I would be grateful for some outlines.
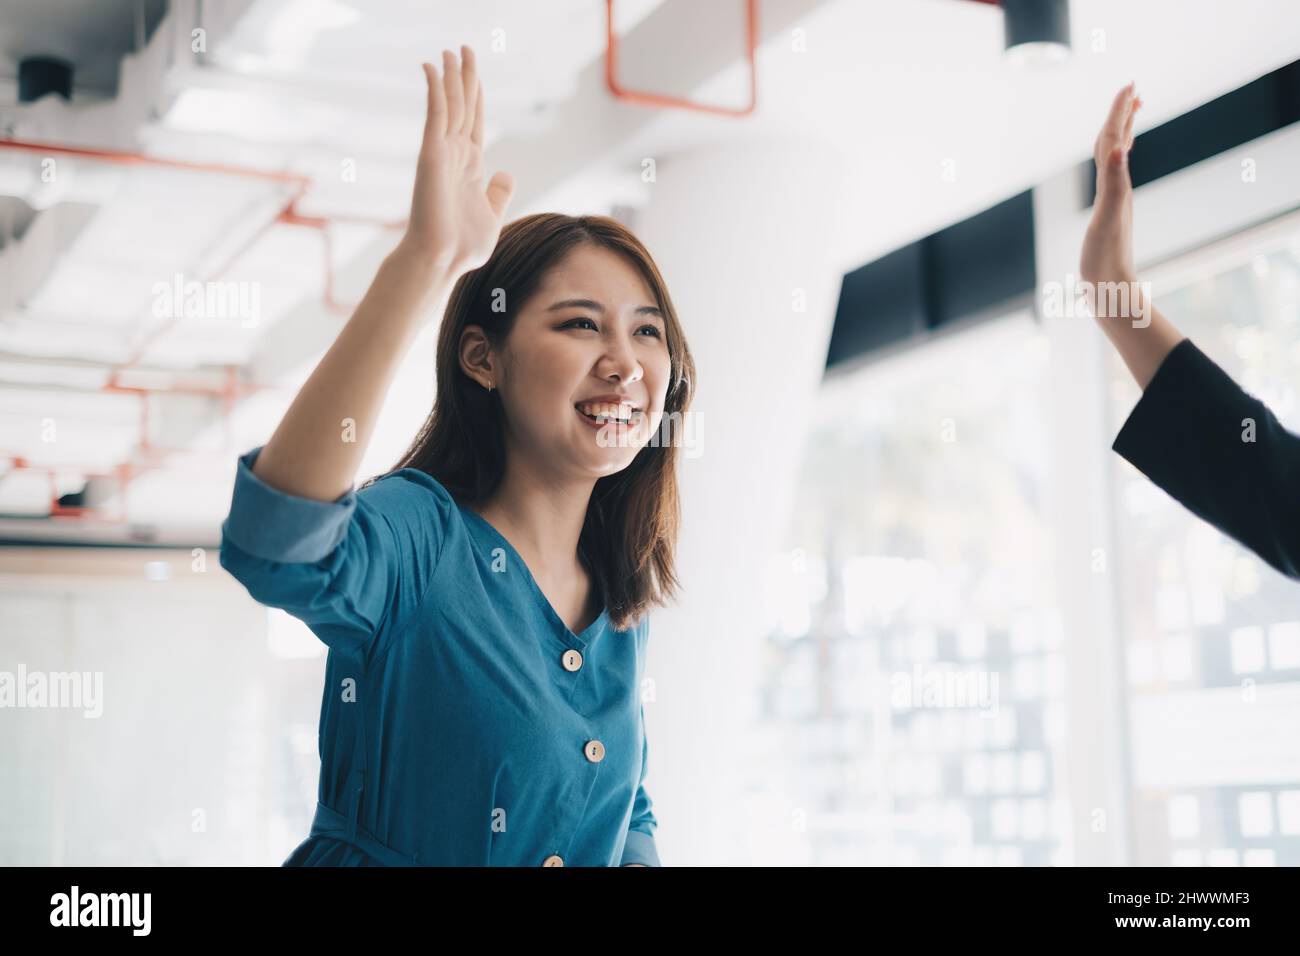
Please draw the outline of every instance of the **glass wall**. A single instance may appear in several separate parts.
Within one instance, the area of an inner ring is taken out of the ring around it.
[[[767,642],[762,719],[775,741],[767,784],[792,802],[802,861],[812,863],[1038,865],[1069,862],[1066,796],[1062,785],[1065,737],[1060,619],[1055,606],[1050,529],[1045,516],[1048,346],[1045,335],[1027,314],[1020,314],[926,344],[919,350],[880,361],[826,386],[806,448],[787,550],[773,559],[767,585],[771,625]]]
[[[1116,454],[1113,463],[1121,613],[1128,686],[1135,845],[1132,861],[1138,865],[1300,865],[1300,591],[1290,579],[1191,514]],[[1244,388],[1264,401],[1290,431],[1300,431],[1295,369],[1300,366],[1300,226],[1294,233],[1259,242],[1235,240],[1219,255],[1199,255],[1193,266],[1180,268],[1174,284],[1156,284],[1156,300],[1164,314]],[[1116,432],[1141,392],[1117,356],[1112,361],[1109,402]]]
[[[1014,315],[875,362],[826,383],[807,445],[785,550],[770,561],[762,718],[770,756],[753,789],[790,807],[794,840],[785,860],[806,863],[1070,865],[1074,861],[1070,820],[1089,808],[1071,806],[1066,781],[1072,739],[1065,724],[1061,587],[1076,587],[1053,574],[1056,534],[1047,502],[1054,473],[1050,436],[1049,336],[1026,315]],[[1293,582],[1191,514],[1105,446],[1097,448],[1111,478],[1108,503],[1114,546],[1106,587],[1112,588],[1123,664],[1111,679],[1126,684],[1117,759],[1129,781],[1126,859],[1133,865],[1300,865],[1300,592]],[[1153,271],[1157,303],[1179,328],[1293,431],[1300,432],[1300,227],[1276,223],[1199,250]],[[1089,392],[1107,405],[1110,437],[1116,435],[1141,393],[1119,358],[1108,350],[1107,380]],[[1075,727],[1077,746],[1091,745],[1094,728]]]

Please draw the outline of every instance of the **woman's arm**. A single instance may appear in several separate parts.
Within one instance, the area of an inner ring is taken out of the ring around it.
[[[1283,574],[1300,578],[1300,438],[1285,430],[1268,408],[1244,391],[1147,301],[1137,281],[1132,252],[1132,186],[1126,157],[1133,144],[1133,118],[1141,103],[1130,84],[1118,93],[1096,143],[1097,197],[1081,255],[1081,278],[1092,285],[1095,317],[1144,392],[1111,447],[1190,511],[1250,549]],[[1129,298],[1101,295],[1101,283],[1128,283]]]
[[[408,229],[399,245],[385,260],[360,306],[301,390],[269,442],[242,455],[237,464],[230,513],[222,525],[220,562],[260,603],[283,609],[302,620],[331,648],[363,660],[383,646],[405,618],[416,610],[439,562],[455,501],[433,477],[411,468],[389,474],[358,492],[352,483],[395,370],[434,303],[458,275],[485,262],[498,238],[501,218],[512,191],[512,180],[500,172],[485,189],[482,182],[482,93],[476,77],[472,52],[464,47],[464,67],[444,52],[444,79],[427,63],[428,111]],[[355,419],[357,442],[342,441],[344,418]]]
[[[473,51],[464,45],[460,64],[450,51],[443,51],[444,76],[429,63],[424,64],[428,90],[426,123],[418,161],[410,219],[402,240],[383,262],[362,302],[303,386],[254,463],[253,472],[267,484],[285,493],[331,503],[350,490],[396,370],[435,305],[460,275],[483,264],[493,251],[515,183],[508,173],[497,172],[485,188],[482,143],[484,102]],[[353,421],[355,440],[344,441],[344,421]]]
[[[1111,447],[1183,506],[1246,547],[1283,574],[1300,579],[1300,436],[1289,433],[1264,404],[1244,391],[1189,339],[1182,340],[1164,359]]]
[[[1127,158],[1133,144],[1133,121],[1141,102],[1131,83],[1119,92],[1095,143],[1094,154],[1097,169],[1096,192],[1092,218],[1083,245],[1080,268],[1081,279],[1092,286],[1095,318],[1141,387],[1145,389],[1163,360],[1184,337],[1145,297],[1139,284],[1133,257],[1132,236],[1132,208],[1133,192]],[[1123,284],[1130,295],[1113,298],[1105,293],[1106,284]]]

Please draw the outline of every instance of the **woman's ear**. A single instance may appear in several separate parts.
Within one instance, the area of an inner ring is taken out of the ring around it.
[[[491,346],[481,326],[470,324],[463,329],[459,344],[459,364],[463,372],[486,389],[498,387],[499,383],[499,376],[494,366]]]

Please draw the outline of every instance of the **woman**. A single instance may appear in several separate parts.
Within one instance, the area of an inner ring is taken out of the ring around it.
[[[1096,318],[1144,392],[1113,444],[1114,449],[1192,512],[1252,550],[1273,567],[1291,577],[1300,577],[1300,438],[1284,429],[1265,405],[1245,392],[1152,305],[1141,300],[1132,250],[1132,186],[1126,158],[1133,145],[1133,122],[1141,103],[1131,83],[1119,92],[1096,142],[1097,195],[1081,258],[1081,278],[1095,289],[1100,283],[1126,283],[1138,299],[1122,309],[1123,299],[1096,295]]]
[[[640,693],[647,637],[646,611],[672,595],[678,509],[675,441],[650,437],[689,408],[694,366],[667,290],[650,254],[623,226],[605,217],[530,216],[501,227],[514,182],[500,171],[484,187],[482,91],[472,50],[462,46],[460,60],[444,50],[442,76],[427,63],[428,105],[408,230],[266,444],[241,455],[219,560],[258,600],[301,617],[329,648],[320,727],[321,780],[312,831],[284,865],[660,865],[654,835],[657,825],[644,784],[648,752]],[[353,491],[353,482],[394,372],[431,310],[451,286],[437,346],[437,393],[431,415],[395,469]]]

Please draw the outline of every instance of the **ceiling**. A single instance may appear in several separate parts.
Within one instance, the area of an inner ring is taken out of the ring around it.
[[[58,57],[76,64],[77,85],[83,92],[110,97],[116,94],[119,68],[121,58],[144,43],[156,27],[166,9],[166,0],[98,0],[92,3],[76,0],[7,0],[0,14],[0,63],[4,63],[4,78],[12,82],[16,77],[17,62],[23,58],[40,55]]]
[[[765,0],[759,3],[758,111],[745,119],[627,105],[613,100],[604,84],[605,5],[597,0],[488,0],[471,4],[409,0],[177,0],[158,6],[100,0],[7,0],[0,12],[0,140],[39,144],[27,150],[0,147],[0,540],[210,543],[227,506],[233,455],[262,440],[359,297],[406,213],[425,98],[420,63],[466,41],[478,51],[487,103],[488,167],[509,169],[520,183],[512,215],[545,208],[592,212],[648,201],[636,174],[641,160],[727,143],[804,137],[848,153],[861,171],[843,205],[846,228],[838,262],[845,270],[1014,194],[1088,155],[1097,124],[1116,88],[1135,77],[1146,101],[1139,128],[1149,128],[1300,56],[1300,23],[1291,0],[1073,0],[1074,57],[1054,71],[1017,71],[1002,54],[1001,11],[969,0]],[[713,103],[740,103],[746,94],[742,4],[617,0],[624,83]],[[60,55],[75,64],[74,97],[17,104],[17,61],[38,53]],[[240,282],[256,314],[219,317],[168,303],[169,290],[194,279]],[[939,165],[952,161],[956,181],[935,189]],[[60,152],[40,144],[138,157]]]

